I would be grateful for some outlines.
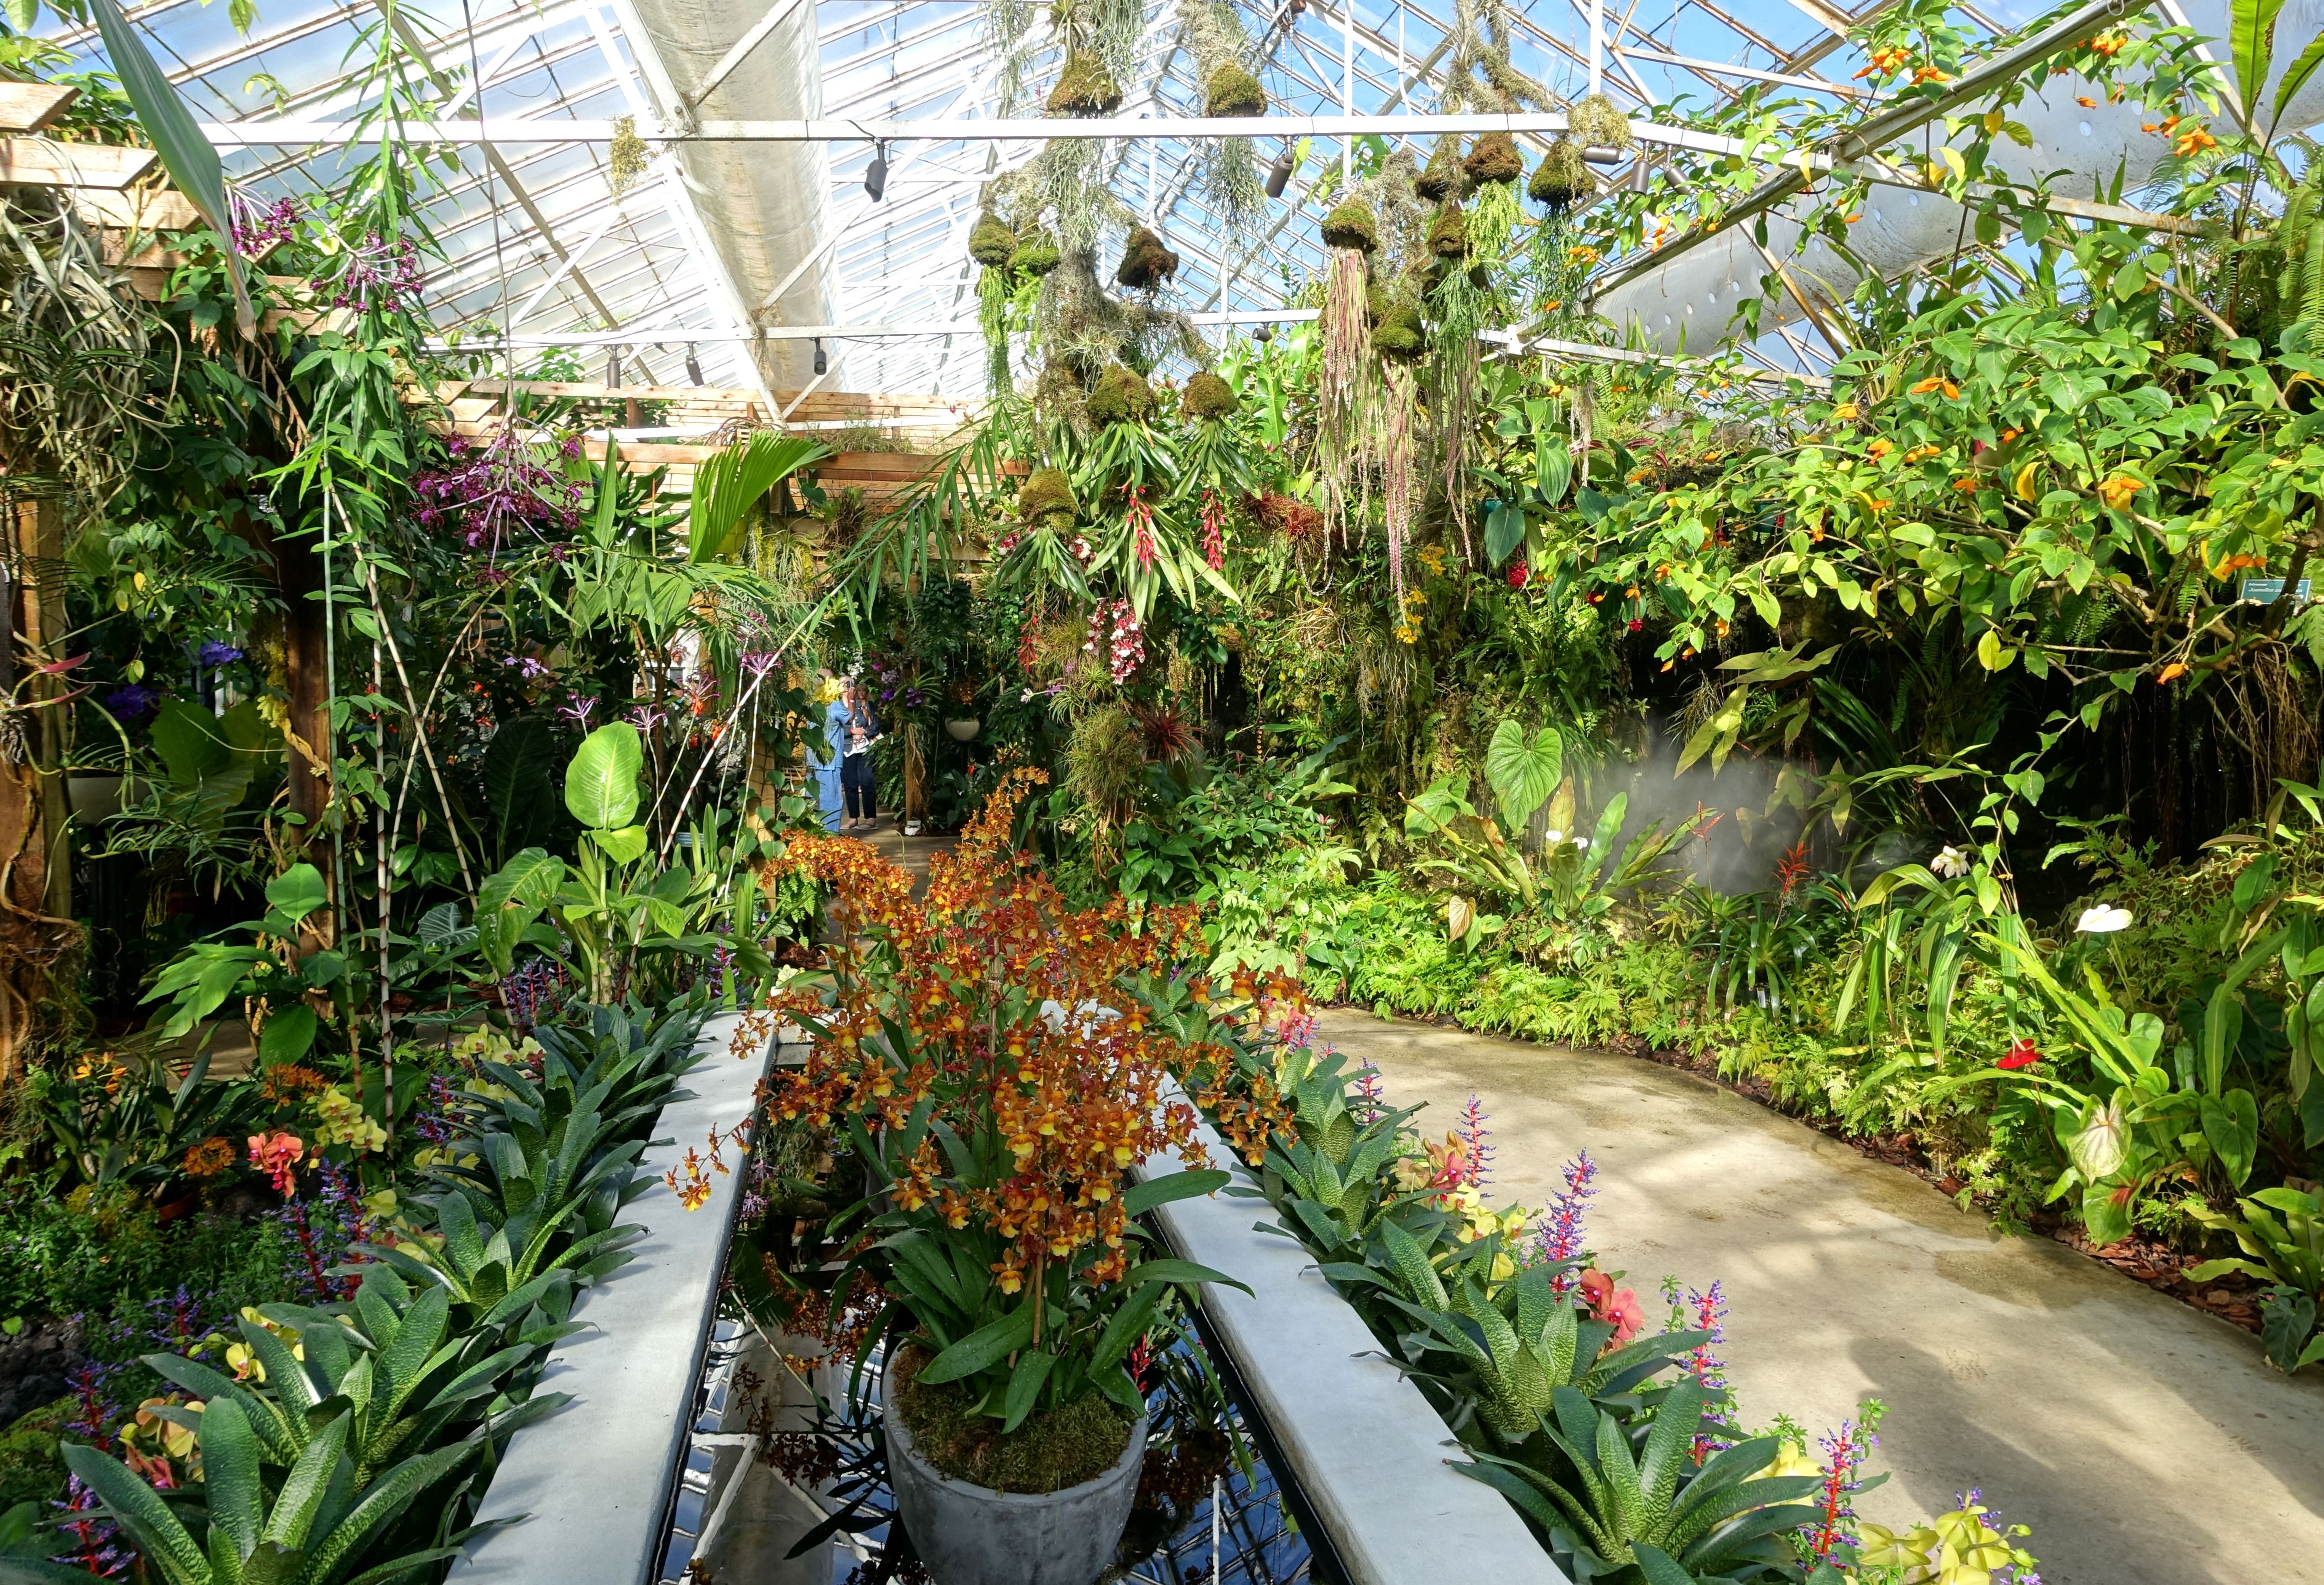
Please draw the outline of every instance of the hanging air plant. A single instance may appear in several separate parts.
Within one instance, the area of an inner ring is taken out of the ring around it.
[[[1574,103],[1567,112],[1568,132],[1574,142],[1584,149],[1594,147],[1620,151],[1629,149],[1635,142],[1628,119],[1608,96],[1601,93],[1588,96]]]
[[[1236,61],[1223,61],[1204,76],[1205,115],[1216,118],[1253,118],[1265,116],[1269,104],[1264,90],[1256,77]]]
[[[1554,140],[1527,185],[1528,197],[1544,205],[1553,213],[1558,213],[1596,193],[1597,177],[1585,160],[1582,146],[1568,136]]]
[[[1187,418],[1198,420],[1221,419],[1233,416],[1240,404],[1231,388],[1224,379],[1212,371],[1198,371],[1188,378],[1181,398],[1181,410]]]
[[[987,211],[972,231],[969,239],[969,252],[973,260],[979,264],[992,269],[1007,269],[1018,245],[1017,237],[996,215]]]
[[[1145,378],[1127,366],[1117,363],[1108,367],[1099,378],[1087,401],[1087,411],[1093,422],[1103,426],[1123,421],[1142,422],[1150,415],[1156,404],[1156,395]]]
[[[1060,254],[1056,244],[1046,231],[1037,231],[1019,242],[1008,261],[1008,266],[1012,274],[1033,279],[1045,277],[1058,266]]]
[[[1079,509],[1065,475],[1056,468],[1044,468],[1034,471],[1019,488],[1015,501],[1019,520],[1028,527],[1041,529],[1062,534],[1073,529]]]
[[[1493,132],[1480,137],[1462,165],[1462,170],[1470,183],[1479,186],[1513,183],[1523,172],[1523,161],[1511,135],[1504,132]]]
[[[1134,290],[1150,291],[1157,289],[1174,275],[1180,263],[1179,255],[1167,247],[1157,234],[1144,226],[1133,227],[1125,241],[1124,252],[1116,273],[1117,282]]]
[[[1093,117],[1110,115],[1119,109],[1124,97],[1120,87],[1099,56],[1090,51],[1075,51],[1068,57],[1045,107],[1051,117]]]
[[[1427,234],[1427,246],[1433,255],[1441,260],[1458,260],[1466,256],[1469,250],[1469,239],[1465,216],[1458,200],[1448,200],[1441,207]]]
[[[1400,601],[1403,594],[1402,563],[1406,548],[1410,543],[1422,500],[1418,466],[1419,438],[1416,425],[1419,406],[1416,378],[1408,360],[1397,359],[1388,362],[1382,370],[1383,395],[1375,444],[1392,585]]]

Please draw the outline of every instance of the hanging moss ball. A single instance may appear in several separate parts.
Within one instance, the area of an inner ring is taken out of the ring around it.
[[[1258,78],[1238,63],[1230,61],[1218,66],[1208,75],[1204,86],[1206,115],[1213,117],[1249,118],[1265,116],[1268,106],[1268,98]]]
[[[1584,148],[1596,147],[1624,151],[1631,146],[1634,141],[1628,119],[1606,94],[1591,94],[1574,103],[1567,111],[1568,131],[1573,142]]]
[[[1554,141],[1528,182],[1527,195],[1555,213],[1589,198],[1597,190],[1597,177],[1584,159],[1582,147],[1565,136]]]
[[[1007,262],[1010,270],[1019,275],[1034,278],[1046,276],[1056,268],[1060,262],[1060,253],[1055,243],[1046,232],[1038,232],[1019,242]]]
[[[1180,262],[1179,255],[1168,249],[1156,233],[1143,226],[1133,227],[1125,241],[1124,252],[1116,274],[1117,282],[1134,290],[1153,290],[1173,276]]]
[[[1065,473],[1053,467],[1035,470],[1017,491],[1016,503],[1019,519],[1029,527],[1047,529],[1060,533],[1071,529],[1077,516],[1077,505]]]
[[[1511,135],[1501,131],[1480,135],[1462,163],[1462,169],[1468,180],[1475,184],[1514,182],[1524,172],[1523,161]]]
[[[1427,233],[1426,241],[1430,253],[1441,259],[1456,259],[1465,256],[1468,250],[1468,237],[1464,214],[1458,200],[1448,200],[1440,208]]]
[[[1353,248],[1369,254],[1378,247],[1377,219],[1370,206],[1359,198],[1350,198],[1342,202],[1326,216],[1322,225],[1322,235],[1327,245],[1336,248]]]
[[[1050,116],[1090,117],[1110,115],[1120,107],[1123,96],[1120,88],[1097,55],[1088,51],[1076,51],[1067,58],[1046,106]]]
[[[1114,364],[1101,375],[1088,399],[1087,407],[1091,420],[1102,426],[1123,421],[1143,421],[1156,406],[1156,396],[1146,379],[1120,364]]]
[[[1238,409],[1238,401],[1231,388],[1222,377],[1210,371],[1199,371],[1188,378],[1181,397],[1181,410],[1186,417],[1195,419],[1224,419],[1232,416]]]
[[[1409,360],[1425,350],[1425,331],[1419,306],[1410,290],[1392,286],[1375,285],[1367,292],[1367,318],[1370,326],[1372,346],[1385,356]]]
[[[995,216],[987,212],[972,231],[969,241],[969,252],[975,263],[987,267],[1002,268],[1008,266],[1018,245],[1016,235]]]
[[[1462,186],[1463,172],[1456,152],[1456,141],[1449,137],[1443,140],[1422,170],[1414,177],[1414,189],[1418,196],[1431,203],[1441,203]]]

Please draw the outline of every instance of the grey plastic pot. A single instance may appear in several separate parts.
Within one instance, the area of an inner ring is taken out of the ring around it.
[[[945,1477],[918,1453],[892,1397],[883,1407],[890,1479],[904,1525],[936,1585],[1093,1585],[1111,1562],[1134,1503],[1146,1443],[1148,1419],[1140,1415],[1120,1458],[1102,1474],[1080,1485],[1046,1495],[1004,1493]]]

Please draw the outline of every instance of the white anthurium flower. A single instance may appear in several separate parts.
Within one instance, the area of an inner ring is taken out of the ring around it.
[[[2079,933],[2107,934],[2117,932],[2128,927],[2134,921],[2134,915],[2127,909],[2109,905],[2099,905],[2084,910],[2079,917],[2076,928]]]
[[[1947,845],[1932,861],[1931,867],[1938,876],[1948,879],[1958,879],[1967,874],[1971,865],[1968,856],[1953,846]]]

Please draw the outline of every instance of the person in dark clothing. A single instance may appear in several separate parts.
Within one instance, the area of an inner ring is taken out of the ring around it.
[[[866,829],[876,824],[877,815],[874,777],[869,749],[881,733],[859,682],[850,677],[844,689],[842,713],[844,742],[841,780],[846,816],[841,830]]]

